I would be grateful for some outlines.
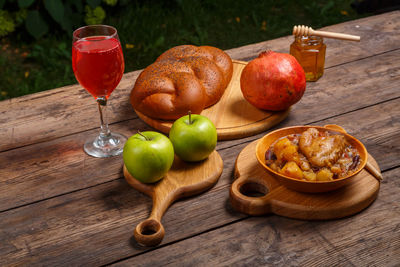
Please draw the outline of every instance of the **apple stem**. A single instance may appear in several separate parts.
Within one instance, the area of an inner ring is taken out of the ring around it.
[[[189,124],[192,124],[191,116],[191,112],[189,109],[188,113],[189,117]]]
[[[137,133],[143,137],[144,137],[146,141],[150,141],[150,139],[144,135],[138,130]]]

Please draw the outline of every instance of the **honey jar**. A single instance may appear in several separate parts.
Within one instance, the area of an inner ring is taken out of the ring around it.
[[[306,81],[316,81],[323,75],[325,58],[326,46],[323,42],[323,38],[318,36],[295,36],[295,40],[290,47],[290,54],[294,56],[303,68],[305,72]]]

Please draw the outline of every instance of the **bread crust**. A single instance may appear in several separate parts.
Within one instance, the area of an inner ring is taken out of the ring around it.
[[[202,46],[198,47],[191,45],[182,45],[171,48],[158,57],[156,61],[144,69],[139,75],[131,92],[130,99],[132,105],[134,109],[152,118],[156,119],[173,120],[187,114],[189,110],[193,113],[199,114],[205,108],[217,103],[222,96],[232,77],[233,69],[232,61],[228,55],[220,49],[209,46]]]

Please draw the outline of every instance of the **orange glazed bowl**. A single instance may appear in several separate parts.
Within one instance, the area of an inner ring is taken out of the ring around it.
[[[274,177],[284,186],[295,191],[310,193],[316,193],[332,191],[344,186],[351,182],[356,175],[364,168],[367,161],[368,154],[364,145],[358,140],[344,131],[344,129],[336,125],[327,125],[323,127],[317,126],[296,126],[279,129],[271,132],[266,135],[259,140],[256,147],[256,155],[257,159],[267,172]],[[310,181],[293,178],[282,174],[275,171],[265,164],[265,153],[276,140],[291,134],[300,134],[310,128],[315,128],[322,132],[326,132],[327,131],[333,134],[339,134],[345,136],[347,142],[357,149],[360,157],[360,163],[358,167],[354,172],[347,176],[329,181]]]

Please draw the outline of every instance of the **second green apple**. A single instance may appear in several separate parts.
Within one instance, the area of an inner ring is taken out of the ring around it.
[[[175,153],[181,160],[192,162],[204,160],[214,151],[217,141],[217,133],[216,128],[212,122],[205,116],[194,114],[190,114],[177,119],[173,124],[169,133],[169,138],[173,145]]]

